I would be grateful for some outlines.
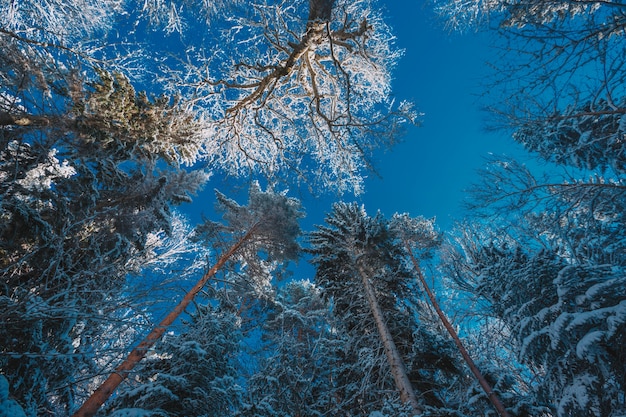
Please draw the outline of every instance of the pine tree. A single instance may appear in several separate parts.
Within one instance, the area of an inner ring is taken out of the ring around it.
[[[375,397],[375,388],[387,387],[390,382],[385,375],[392,375],[396,389],[403,403],[409,403],[414,413],[422,412],[425,406],[444,407],[445,399],[438,396],[438,384],[458,374],[451,351],[451,344],[434,331],[416,320],[420,312],[408,301],[416,299],[412,286],[414,280],[404,262],[404,251],[390,223],[379,214],[370,218],[363,209],[355,204],[336,203],[326,219],[328,226],[320,226],[310,234],[311,252],[314,256],[313,263],[317,267],[316,280],[326,298],[332,300],[333,310],[349,337],[351,348],[346,350],[346,354],[357,355],[347,361],[370,373],[365,381],[373,385],[366,389],[367,394]],[[381,409],[383,396],[379,396],[376,402],[371,396],[362,398],[365,404],[371,401]],[[356,368],[345,382],[359,380],[354,373]],[[419,395],[425,405],[416,400]],[[380,356],[384,351],[385,357]]]
[[[353,332],[375,333],[374,342],[383,347],[389,369],[402,402],[409,403],[416,414],[422,410],[408,377],[406,367],[392,332],[387,324],[404,323],[411,323],[410,316],[400,308],[396,299],[405,295],[407,287],[403,281],[408,279],[397,257],[397,248],[390,244],[389,234],[382,216],[370,218],[363,209],[354,204],[337,203],[333,207],[333,212],[325,218],[329,226],[318,226],[317,230],[310,234],[311,252],[314,256],[312,263],[316,266],[316,281],[323,290],[325,296],[333,298],[334,308],[346,323],[349,330]],[[410,349],[411,328],[397,328],[396,340],[405,342],[405,349]],[[384,316],[385,312],[390,316],[395,316],[393,320]]]
[[[431,252],[438,244],[440,239],[434,225],[434,220],[429,220],[422,218],[410,218],[406,215],[396,215],[392,219],[390,227],[395,231],[402,246],[413,267],[412,271],[415,275],[440,321],[454,341],[461,355],[480,385],[500,416],[508,417],[508,413],[498,396],[493,390],[490,384],[480,371],[459,337],[457,332],[444,313],[434,293],[427,283],[418,259],[426,259],[432,256]]]
[[[194,286],[188,290],[183,298],[135,348],[130,351],[126,358],[92,394],[73,415],[77,417],[82,416],[93,416],[116,389],[145,357],[149,351],[161,338],[167,329],[185,310],[193,301],[196,296],[215,275],[230,262],[239,262],[250,268],[249,275],[255,277],[255,267],[263,268],[264,260],[279,261],[292,259],[297,255],[299,247],[295,240],[299,233],[298,219],[303,216],[298,201],[281,194],[262,192],[258,183],[254,183],[250,190],[248,206],[241,206],[218,192],[218,201],[223,211],[224,223],[208,221],[197,228],[198,238],[212,242],[215,249],[225,248],[213,266],[207,270]]]
[[[277,291],[276,298],[269,309],[267,319],[264,324],[262,338],[264,345],[259,371],[252,375],[248,383],[247,404],[240,412],[241,416],[258,415],[313,416],[322,414],[330,409],[325,409],[322,398],[332,391],[333,381],[327,378],[333,362],[326,349],[328,339],[332,338],[329,319],[329,308],[322,299],[318,288],[308,281],[290,281]]]
[[[0,219],[0,271],[4,285],[0,291],[3,323],[0,368],[6,374],[15,390],[14,394],[30,415],[67,413],[84,387],[78,380],[98,372],[92,351],[115,345],[115,337],[122,338],[128,309],[127,299],[121,299],[128,273],[133,272],[147,254],[145,246],[150,234],[170,231],[171,207],[189,199],[208,177],[203,172],[185,173],[173,162],[156,168],[159,156],[145,151],[135,152],[131,136],[122,136],[117,127],[128,115],[122,106],[136,104],[134,91],[117,86],[112,89],[130,101],[110,100],[107,112],[98,113],[99,126],[78,123],[70,105],[83,106],[85,102],[98,97],[98,88],[106,84],[104,76],[91,87],[73,85],[84,89],[73,97],[65,90],[58,94],[57,110],[45,115],[17,106],[20,123],[14,120],[0,128]],[[102,341],[107,320],[120,323],[119,328],[107,330],[111,340]],[[151,108],[152,103],[141,98],[145,109]],[[20,67],[14,67],[15,72],[25,71]],[[96,118],[95,108],[89,117]],[[34,87],[28,94],[35,95]]]
[[[235,316],[209,304],[197,304],[188,321],[183,324],[181,334],[174,333],[168,334],[150,351],[146,358],[120,388],[111,402],[106,408],[106,416],[121,416],[128,412],[141,410],[154,415],[187,417],[213,415],[228,416],[238,407],[243,388],[236,383],[238,376],[234,362],[239,352],[240,334]]]

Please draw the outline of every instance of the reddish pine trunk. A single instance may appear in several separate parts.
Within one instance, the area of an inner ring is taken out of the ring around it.
[[[73,415],[72,417],[90,417],[96,414],[101,405],[108,399],[119,385],[145,356],[150,348],[159,340],[166,330],[188,306],[202,289],[209,279],[214,276],[235,253],[253,234],[256,228],[254,225],[243,237],[230,247],[230,249],[222,255],[214,266],[208,271],[203,276],[181,301],[143,340],[137,347],[133,349],[122,364],[118,366],[115,370],[93,393]]]
[[[487,395],[489,399],[501,417],[509,417],[509,415],[499,398],[493,391],[490,385],[473,361],[469,354],[463,345],[455,330],[441,309],[434,295],[427,284],[420,267],[407,242],[404,242],[406,250],[413,264],[417,276],[437,314],[446,329],[453,339],[462,356],[468,365],[470,369]]]

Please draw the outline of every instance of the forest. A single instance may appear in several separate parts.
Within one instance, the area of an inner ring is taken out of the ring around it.
[[[365,176],[375,174],[377,155],[400,142],[405,132],[426,117],[414,103],[395,99],[392,80],[402,54],[381,0],[0,0],[0,417],[70,416],[149,417],[412,417],[623,417],[626,413],[626,2],[615,0],[428,0],[423,6],[452,37],[474,32],[489,33],[497,57],[484,84],[488,127],[521,145],[535,164],[493,154],[480,170],[480,179],[467,192],[464,217],[442,232],[434,219],[402,213],[384,214],[347,197],[365,192]],[[302,230],[307,208],[302,195],[335,199],[322,224]],[[210,214],[196,224],[185,215],[203,188],[216,188]],[[315,272],[311,277],[299,274],[305,263]]]

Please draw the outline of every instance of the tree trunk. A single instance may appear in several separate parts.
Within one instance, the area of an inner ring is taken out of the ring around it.
[[[386,324],[379,304],[376,295],[369,279],[373,274],[368,272],[361,263],[362,256],[356,261],[356,266],[362,281],[368,302],[376,324],[394,379],[395,384],[400,394],[401,401],[411,405],[415,414],[420,414],[424,411],[418,401],[408,377],[404,364],[390,332]]]
[[[132,370],[145,356],[150,348],[159,340],[166,330],[188,306],[202,289],[209,279],[215,275],[246,241],[254,234],[256,228],[256,224],[226,252],[221,256],[213,267],[207,271],[191,290],[190,289],[181,301],[143,340],[138,346],[131,351],[124,362],[116,368],[114,372],[101,384],[73,415],[72,417],[89,417],[94,416],[100,407],[112,394],[119,385],[129,374]]]
[[[46,126],[50,124],[50,118],[43,116],[37,116],[25,114],[17,115],[13,115],[7,112],[0,112],[0,126],[35,126],[39,127],[42,126]]]
[[[405,248],[413,264],[417,276],[429,299],[441,321],[448,332],[453,339],[462,356],[470,369],[487,395],[489,399],[501,417],[509,417],[509,415],[499,398],[493,391],[489,383],[484,377],[468,353],[455,330],[441,309],[433,293],[429,288],[419,265],[409,246],[408,242],[404,242]]]

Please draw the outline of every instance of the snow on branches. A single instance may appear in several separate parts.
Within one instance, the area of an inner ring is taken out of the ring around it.
[[[270,177],[283,175],[283,171],[297,172],[300,181],[320,183],[324,186],[344,190],[362,191],[362,170],[369,166],[368,153],[381,144],[390,144],[403,122],[413,121],[416,116],[409,103],[395,104],[390,97],[391,72],[402,52],[394,47],[394,39],[389,28],[368,0],[352,1],[338,0],[330,13],[308,10],[316,20],[307,19],[307,5],[314,8],[315,4],[301,1],[257,2],[251,5],[251,15],[231,17],[218,49],[207,59],[189,65],[183,78],[173,80],[175,86],[192,89],[195,105],[204,109],[212,121],[207,149],[230,173],[237,174],[259,171]],[[313,172],[317,181],[304,177],[304,172]],[[327,1],[321,8],[328,7]]]

